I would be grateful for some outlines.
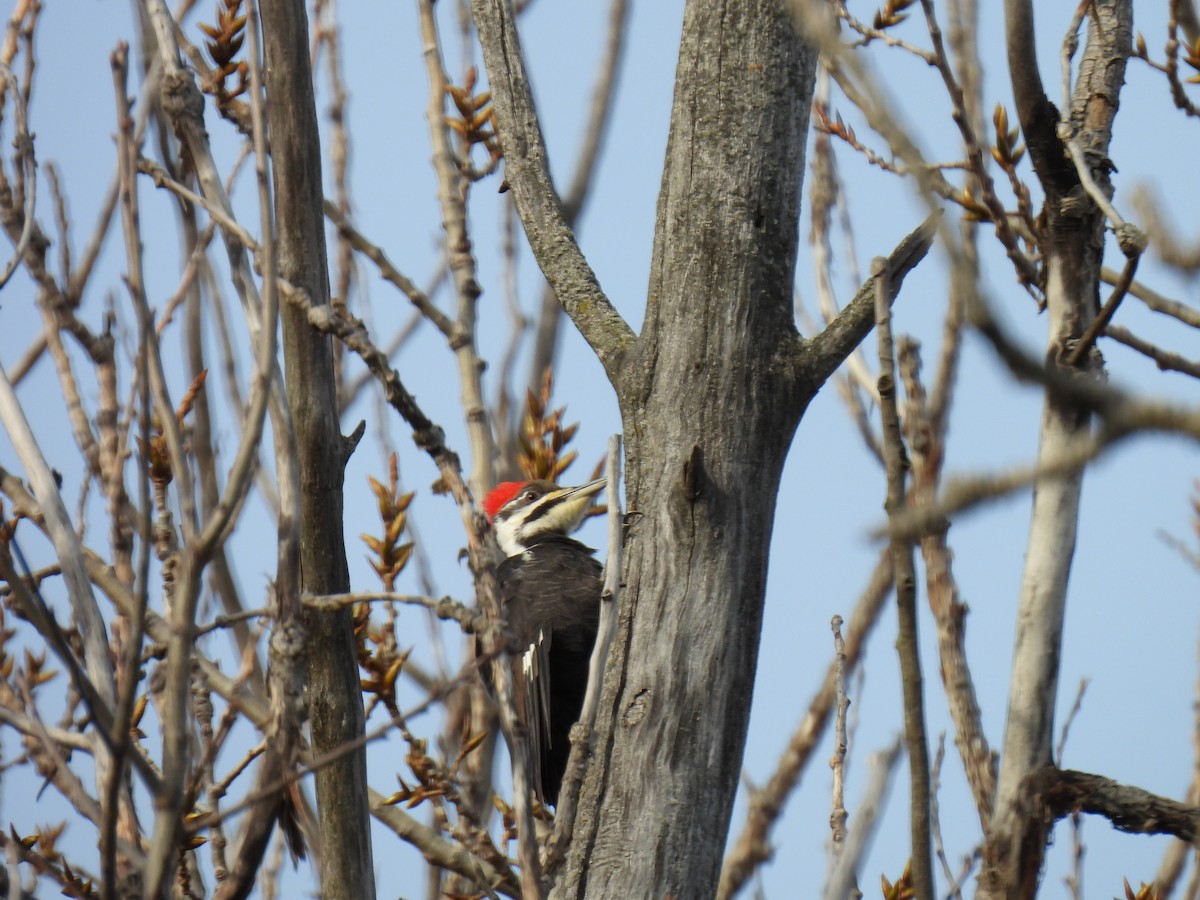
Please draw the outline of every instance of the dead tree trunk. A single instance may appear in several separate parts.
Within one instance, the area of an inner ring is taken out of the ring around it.
[[[616,381],[627,444],[627,503],[633,517],[628,536],[623,609],[607,672],[602,719],[566,873],[558,893],[563,896],[710,896],[716,887],[743,751],[757,660],[769,543],[781,470],[796,426],[815,386],[804,378],[791,306],[804,151],[816,53],[802,43],[780,3],[763,0],[729,4],[694,0],[686,8],[643,332],[620,366]]]
[[[474,0],[473,9],[494,98],[508,182],[536,259],[563,307],[597,354],[618,394],[625,432],[629,523],[618,629],[607,665],[601,710],[566,869],[557,877],[556,897],[710,896],[716,892],[728,822],[742,759],[759,642],[769,544],[782,466],[797,424],[814,392],[869,331],[874,319],[873,292],[868,286],[820,336],[804,341],[793,327],[792,296],[804,154],[816,56],[777,0],[689,0],[686,7],[643,333],[635,335],[601,290],[574,239],[555,194],[509,1]],[[889,262],[886,278],[893,288],[929,247],[930,234],[926,230],[905,240]]]

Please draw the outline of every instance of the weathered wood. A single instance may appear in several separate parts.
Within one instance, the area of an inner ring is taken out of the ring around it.
[[[768,551],[780,474],[792,435],[813,390],[796,375],[799,341],[793,324],[792,295],[804,151],[816,53],[801,41],[779,3],[768,0],[721,3],[693,0],[686,7],[643,333],[623,362],[617,384],[627,443],[627,499],[632,517],[618,632],[609,661],[594,761],[584,785],[575,837],[556,896],[711,896],[716,889],[733,798],[741,766],[759,643]]]
[[[321,157],[310,64],[307,20],[303,0],[261,0],[262,19],[280,277],[306,292],[316,306],[330,302],[322,203]],[[338,419],[331,340],[311,327],[303,310],[291,305],[283,311],[283,343],[287,396],[293,419],[300,469],[302,590],[315,594],[344,593],[349,587],[342,521],[344,456]],[[322,897],[349,900],[371,900],[375,895],[371,852],[365,752],[361,746],[317,770],[315,778],[321,837]],[[320,757],[362,738],[364,724],[350,609],[333,612],[305,610],[309,683],[308,696],[314,755]]]
[[[1006,726],[993,815],[988,831],[977,896],[982,898],[1027,897],[1037,892],[1050,824],[1025,813],[1023,787],[1026,777],[1052,763],[1052,739],[1067,588],[1078,523],[1083,477],[1082,470],[1040,478],[1035,482],[1028,547],[1019,598],[1018,622]],[[1019,118],[1033,164],[1046,195],[1046,247],[1047,358],[1062,370],[1085,377],[1098,369],[1091,356],[1073,365],[1067,362],[1069,347],[1083,335],[1098,309],[1105,220],[1099,209],[1083,192],[1078,174],[1072,169],[1062,143],[1058,112],[1046,96],[1035,63],[1029,63],[1034,46],[1030,0],[1007,0],[1006,5],[1010,64]],[[1100,0],[1090,7],[1088,40],[1065,121],[1095,162],[1093,177],[1111,193],[1105,161],[1126,61],[1131,48],[1132,4],[1127,0]],[[1038,462],[1055,458],[1087,438],[1092,422],[1087,409],[1048,390],[1043,407]]]

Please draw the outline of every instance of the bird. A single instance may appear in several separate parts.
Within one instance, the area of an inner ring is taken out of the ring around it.
[[[603,478],[575,487],[562,487],[546,480],[501,483],[485,496],[484,509],[505,557],[496,568],[502,610],[514,642],[512,656],[514,696],[518,716],[528,732],[535,795],[542,804],[556,806],[570,751],[570,730],[579,718],[588,681],[590,659],[596,639],[602,589],[602,567],[591,548],[568,536],[583,522],[596,494],[606,486]]]

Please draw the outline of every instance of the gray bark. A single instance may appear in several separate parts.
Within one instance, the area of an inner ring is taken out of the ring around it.
[[[1036,893],[1051,821],[1030,814],[1029,776],[1052,763],[1052,738],[1067,587],[1075,544],[1082,484],[1082,471],[1035,481],[1029,541],[1020,591],[1018,621],[1006,727],[993,816],[985,845],[985,864],[981,871],[979,898],[1028,897]],[[1099,308],[1099,287],[1104,246],[1104,217],[1084,193],[1057,132],[1059,114],[1044,93],[1033,56],[1032,7],[1028,0],[1010,0],[1006,5],[1010,64],[1020,120],[1034,166],[1046,194],[1046,290],[1049,364],[1084,375],[1097,369],[1097,361],[1088,354],[1077,366],[1066,363],[1071,343],[1079,340]],[[1105,163],[1118,97],[1131,44],[1132,4],[1127,0],[1104,0],[1093,4],[1086,49],[1079,67],[1069,118],[1072,130],[1089,156],[1093,177],[1111,195]],[[1081,407],[1048,391],[1044,402],[1038,461],[1059,457],[1090,434],[1090,416]]]
[[[306,292],[316,305],[330,302],[322,206],[321,158],[310,65],[307,21],[303,0],[261,0],[280,277]],[[301,566],[303,591],[318,594],[345,592],[349,585],[342,526],[343,442],[339,428],[331,340],[310,327],[304,311],[292,305],[283,310],[283,342],[287,395],[294,422],[300,471]],[[317,770],[315,778],[321,837],[322,897],[369,900],[375,896],[370,840],[365,751],[361,746]],[[362,737],[364,724],[350,609],[333,612],[305,610],[309,681],[308,698],[314,756],[322,756]]]
[[[868,285],[819,337],[803,341],[793,325],[792,296],[801,185],[816,52],[800,40],[787,14],[775,0],[690,0],[686,7],[643,333],[636,337],[605,296],[573,237],[550,181],[546,155],[509,0],[473,0],[474,11],[505,153],[505,174],[535,257],[564,309],[592,347],[617,391],[626,441],[628,529],[620,612],[605,677],[592,759],[584,782],[572,847],[554,890],[557,897],[702,897],[714,895],[744,746],[760,633],[769,542],[781,469],[796,426],[812,395],[868,332],[874,320],[874,291]],[[931,223],[898,246],[885,273],[893,289],[930,246]]]
[[[622,362],[617,384],[627,444],[627,501],[631,513],[622,607],[607,674],[594,759],[584,786],[575,837],[557,896],[709,896],[715,892],[742,757],[758,651],[768,552],[780,473],[796,426],[815,386],[798,376],[792,295],[804,150],[816,53],[802,43],[779,4],[768,0],[727,3],[693,0],[686,8],[643,333]]]

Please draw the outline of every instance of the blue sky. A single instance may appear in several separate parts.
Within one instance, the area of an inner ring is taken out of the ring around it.
[[[1124,445],[1089,471],[1067,615],[1059,709],[1069,708],[1082,677],[1092,680],[1067,747],[1064,764],[1179,797],[1190,779],[1197,661],[1197,575],[1158,533],[1188,537],[1189,494],[1200,467],[1194,443],[1149,436]],[[745,773],[752,782],[764,782],[831,658],[829,618],[849,612],[878,554],[867,532],[881,521],[884,483],[830,385],[813,401],[796,437],[781,490]],[[425,113],[426,83],[414,5],[342,3],[354,221],[419,285],[434,271],[440,235]],[[635,3],[613,128],[580,233],[581,244],[616,308],[637,328],[647,283],[655,205],[668,121],[682,0]],[[119,38],[131,39],[130,6],[113,0],[47,4],[39,34],[39,69],[31,116],[40,161],[59,165],[76,225],[72,246],[80,252],[114,168],[113,105],[108,57]],[[956,519],[950,535],[961,594],[970,607],[968,645],[988,739],[1001,745],[1016,601],[1030,507],[1027,493]],[[365,417],[370,429],[346,473],[347,543],[355,588],[374,586],[357,534],[375,527],[366,474],[384,475],[380,434],[394,439],[438,590],[466,599],[470,582],[456,552],[463,542],[456,510],[427,489],[437,472],[407,439],[408,430],[369,398],[347,413],[344,431]],[[1197,129],[1173,109],[1163,78],[1132,61],[1112,147],[1119,207],[1128,215],[1134,186],[1152,184],[1185,235],[1195,235]],[[604,33],[605,5],[540,1],[526,14],[522,30],[555,175],[561,183],[570,175]],[[949,472],[996,471],[1033,458],[1041,399],[1035,389],[1015,385],[981,340],[969,336],[950,430]],[[823,742],[774,835],[777,854],[761,875],[767,897],[810,896],[824,877],[828,836],[830,743]],[[852,694],[856,721],[847,786],[850,827],[866,774],[865,760],[902,728],[894,616],[888,614],[870,643],[861,693]],[[840,147],[861,263],[889,249],[924,216],[907,185],[859,163]],[[615,401],[588,347],[568,328],[555,398],[581,426],[574,478],[581,481],[619,423]],[[870,54],[902,118],[930,158],[952,158],[954,133],[940,79],[922,64],[876,46]],[[480,345],[496,373],[508,336],[498,238],[505,202],[492,178],[473,189],[472,221],[482,286]],[[954,753],[927,611],[921,622],[930,734],[947,731],[948,752],[941,798],[943,835],[953,864],[977,843],[979,827]],[[405,383],[465,454],[455,363],[443,342],[426,326],[396,361]],[[1095,819],[1084,826],[1087,895],[1116,896],[1123,878],[1150,880],[1167,840],[1119,835]],[[928,370],[936,356],[947,290],[944,259],[936,250],[906,284],[896,310],[896,329],[921,338]],[[54,373],[44,361],[19,391],[39,435],[65,473],[69,509],[79,487]],[[180,264],[169,199],[142,182],[148,284],[152,305],[160,305],[177,283]],[[1041,345],[1046,327],[987,234],[982,235],[990,297],[1031,349]],[[880,874],[898,877],[907,856],[906,777],[901,776],[861,878],[869,897]],[[1150,394],[1196,403],[1196,385],[1110,343],[1104,346],[1112,381]],[[29,283],[18,277],[0,295],[0,364],[11,367],[40,325]],[[373,834],[381,897],[423,893],[420,856],[377,826]],[[235,565],[250,603],[270,577],[271,548],[257,537],[268,520],[259,503],[234,539]],[[407,303],[364,265],[358,307],[384,342],[410,315]],[[87,320],[97,324],[106,291],[114,294],[122,321],[133,322],[120,278],[125,256],[114,230],[85,306]],[[982,3],[986,107],[1009,102],[998,11]],[[0,783],[0,821],[25,826],[64,817],[48,790],[29,819],[32,784]],[[1130,299],[1116,321],[1195,359],[1196,339]],[[1069,4],[1039,4],[1040,53],[1046,84],[1057,85],[1059,41],[1072,12]],[[1162,293],[1196,305],[1197,287],[1147,259],[1138,277]],[[370,750],[371,786],[389,793],[405,752],[396,741]],[[1046,896],[1058,896],[1071,851],[1069,833],[1060,825],[1046,873]],[[1141,2],[1138,26],[1156,55],[1165,41],[1164,14]],[[522,250],[517,289],[527,310],[540,298],[541,276]],[[440,2],[451,77],[462,80],[452,2]],[[220,161],[232,162],[238,146],[211,110],[207,122]],[[810,254],[803,245],[796,288],[811,310],[816,304]],[[419,658],[430,659],[424,617],[403,613]],[[257,232],[250,179],[242,177],[235,195],[245,223]],[[835,102],[863,139],[883,149],[844,100]],[[839,257],[839,298],[854,288]],[[923,44],[918,15],[901,32]],[[603,546],[602,528],[590,524],[583,538]],[[52,221],[43,179],[38,216]],[[6,442],[0,440],[0,462],[18,469]],[[88,537],[102,547],[104,532],[96,517]],[[237,435],[226,421],[223,436],[228,457]],[[432,736],[436,723],[426,716],[413,729]],[[327,111],[328,93],[322,76],[318,110]],[[741,803],[733,816],[733,833],[741,828]]]

